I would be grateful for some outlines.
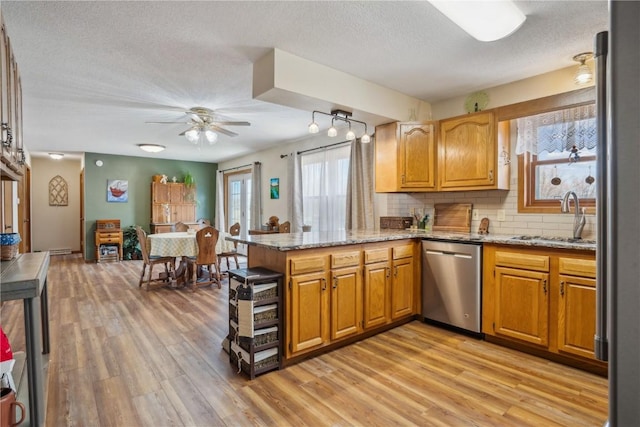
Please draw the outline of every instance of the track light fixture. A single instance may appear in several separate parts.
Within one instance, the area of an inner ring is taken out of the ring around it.
[[[319,127],[315,120],[315,113],[332,117],[331,122],[331,126],[327,132],[327,136],[332,137],[337,136],[337,130],[334,125],[336,121],[343,121],[349,125],[349,129],[346,135],[346,139],[351,141],[356,139],[356,134],[351,128],[352,122],[364,125],[364,133],[360,138],[361,143],[369,143],[371,139],[367,131],[367,126],[365,122],[357,120],[351,118],[352,114],[353,113],[338,109],[332,110],[330,114],[319,111],[312,111],[312,122],[308,125],[309,133],[319,133]]]

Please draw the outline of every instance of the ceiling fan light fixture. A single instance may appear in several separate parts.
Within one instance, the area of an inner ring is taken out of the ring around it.
[[[207,129],[204,133],[206,138],[210,145],[213,145],[217,140],[217,134],[213,131],[209,129]]]
[[[185,136],[188,141],[195,144],[198,142],[200,134],[200,130],[199,129],[194,127],[185,132]]]
[[[146,152],[153,153],[157,153],[165,150],[166,147],[162,145],[154,144],[138,144],[138,147],[142,150]]]
[[[520,28],[527,18],[511,0],[494,1],[496,0],[477,1],[428,0],[431,4],[449,19],[477,40],[485,42],[495,41],[510,35]]]

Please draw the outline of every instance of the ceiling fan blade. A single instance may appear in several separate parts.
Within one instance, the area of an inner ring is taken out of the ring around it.
[[[242,121],[220,121],[214,120],[211,122],[217,125],[237,126],[251,126],[250,122]]]
[[[238,135],[237,133],[230,131],[220,127],[213,124],[209,124],[208,126],[210,129],[222,134],[224,134],[231,137],[234,137]]]
[[[144,123],[153,124],[190,124],[190,122],[162,122],[148,121]]]

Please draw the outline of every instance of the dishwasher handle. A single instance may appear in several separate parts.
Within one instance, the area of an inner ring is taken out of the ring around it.
[[[472,257],[471,255],[467,254],[454,252],[446,251],[437,251],[426,249],[425,253],[429,255],[448,256],[454,256],[460,258],[471,259]]]

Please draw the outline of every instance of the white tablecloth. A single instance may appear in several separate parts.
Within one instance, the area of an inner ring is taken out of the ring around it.
[[[148,245],[151,256],[159,256],[182,257],[182,256],[193,257],[197,256],[198,250],[195,233],[183,232],[173,232],[169,233],[165,233],[151,234],[147,236]],[[234,250],[234,243],[224,238],[231,235],[227,232],[220,232],[218,240],[215,248],[217,254]]]

